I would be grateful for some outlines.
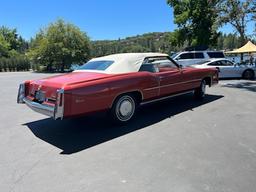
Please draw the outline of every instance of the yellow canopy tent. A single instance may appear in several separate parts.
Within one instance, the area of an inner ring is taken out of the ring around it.
[[[248,53],[253,54],[251,53],[256,53],[256,45],[255,45],[250,41],[248,41],[247,44],[246,44],[240,48],[236,49],[232,51],[228,51],[224,53],[229,54],[241,54],[241,63],[243,63],[243,55],[244,53]],[[251,65],[253,63],[253,59],[252,54],[250,60]]]
[[[233,54],[248,53],[253,53],[255,52],[256,54],[256,45],[255,45],[250,41],[248,41],[248,43],[240,48],[236,49],[232,51],[225,52],[225,53],[229,54]]]

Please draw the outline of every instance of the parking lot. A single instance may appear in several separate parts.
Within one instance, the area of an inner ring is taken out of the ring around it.
[[[17,91],[19,83],[27,79],[36,79],[52,75],[23,72],[19,73],[0,73],[0,153],[0,192],[33,192],[37,191],[74,192],[86,191],[91,192],[139,192],[143,191],[162,192],[198,192],[203,191],[226,192],[253,192],[256,188],[256,81],[236,80],[229,80],[221,81],[220,84],[207,90],[208,95],[203,102],[195,101],[191,95],[186,95],[158,103],[145,106],[138,111],[137,118],[127,126],[113,126],[100,114],[96,116],[56,121],[34,112],[25,106],[16,104]]]

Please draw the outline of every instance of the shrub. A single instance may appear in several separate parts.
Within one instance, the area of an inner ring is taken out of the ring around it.
[[[2,59],[0,57],[0,72],[2,72],[3,66]]]
[[[36,64],[38,65],[35,65],[36,71],[40,72],[40,65]]]
[[[6,73],[7,69],[7,62],[6,64],[7,59],[4,58],[2,59],[3,71],[5,71]]]
[[[7,58],[0,58],[0,72],[5,71],[5,72],[10,71],[28,71],[30,68],[30,63],[28,59],[26,57],[22,56],[17,56],[19,57]]]

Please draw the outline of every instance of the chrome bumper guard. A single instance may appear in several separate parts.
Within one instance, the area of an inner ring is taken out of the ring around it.
[[[56,103],[54,107],[44,104],[42,104],[32,101],[29,99],[25,97],[25,85],[23,84],[21,84],[19,88],[17,103],[25,103],[28,107],[37,112],[53,118],[54,120],[61,119],[62,121],[64,114],[64,90],[62,89],[57,90],[57,98]]]

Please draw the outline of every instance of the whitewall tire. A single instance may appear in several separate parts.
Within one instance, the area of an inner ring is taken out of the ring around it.
[[[206,92],[206,82],[207,81],[203,80],[202,81],[199,88],[195,89],[194,96],[195,94],[195,98],[201,100],[205,98]]]
[[[111,114],[112,120],[117,123],[125,123],[129,121],[134,117],[136,110],[137,105],[136,102],[135,98],[131,95],[127,94],[128,95],[123,95],[118,97],[115,101],[111,109]]]

